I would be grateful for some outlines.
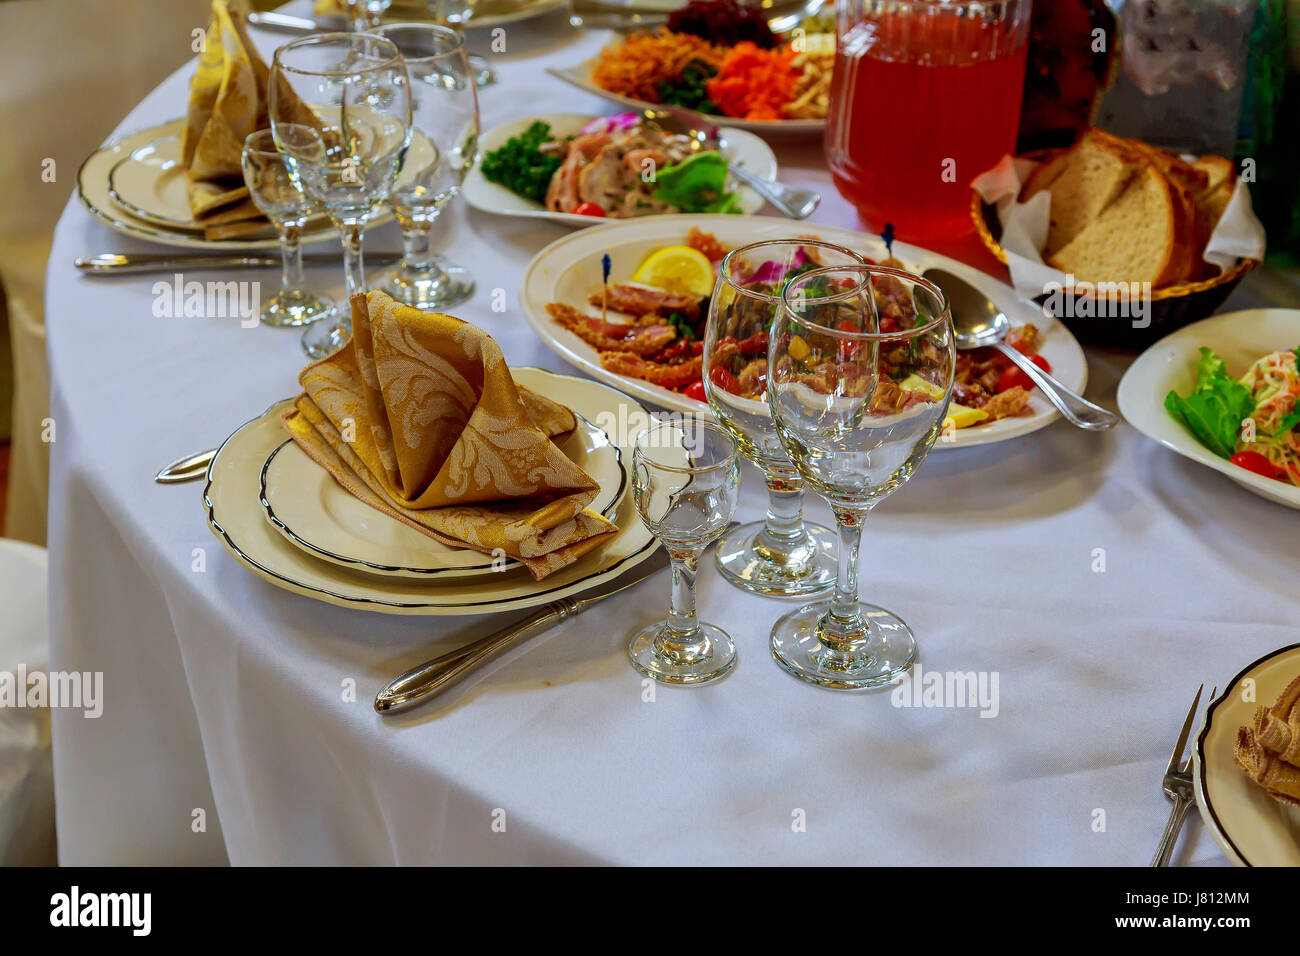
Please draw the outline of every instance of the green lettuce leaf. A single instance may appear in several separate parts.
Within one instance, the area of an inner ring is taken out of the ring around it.
[[[1228,374],[1226,363],[1209,348],[1202,347],[1196,369],[1197,377],[1191,394],[1184,397],[1171,390],[1165,398],[1165,407],[1175,419],[1179,421],[1207,448],[1220,457],[1227,459],[1233,455],[1241,422],[1254,413],[1255,403],[1249,388]]]
[[[696,153],[680,163],[658,170],[654,197],[669,203],[686,213],[739,213],[737,195],[726,190],[727,162],[717,151]]]

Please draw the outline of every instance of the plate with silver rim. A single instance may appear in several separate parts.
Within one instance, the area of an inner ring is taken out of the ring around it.
[[[146,215],[153,214],[149,219],[118,201],[113,194],[114,171],[139,150],[171,140],[178,144],[186,120],[177,119],[148,127],[105,144],[89,155],[77,172],[77,196],[87,211],[113,229],[126,235],[169,246],[209,251],[247,251],[279,248],[279,241],[270,227],[253,237],[211,240],[204,237],[201,226],[191,219],[187,226],[155,221],[161,218],[178,219],[179,206],[175,203],[177,173],[161,159],[150,164],[142,163],[133,172],[145,177],[168,178],[166,186],[152,185],[146,180],[133,181],[128,200]],[[337,232],[323,220],[320,225],[305,231],[301,237],[304,245],[338,240]],[[141,207],[137,200],[151,190],[168,200],[162,212],[148,201]],[[393,217],[387,206],[366,222],[366,229],[385,223]],[[124,183],[119,172],[118,186]]]
[[[615,578],[649,558],[658,545],[636,513],[633,496],[625,494],[612,519],[620,530],[608,541],[573,564],[537,581],[526,574],[504,574],[441,583],[361,572],[319,559],[290,543],[269,524],[258,500],[261,470],[268,455],[286,439],[280,417],[294,401],[288,398],[240,427],[221,445],[209,467],[203,498],[209,529],[233,558],[246,569],[276,587],[330,604],[390,614],[431,616],[488,614],[525,609],[584,592]],[[605,411],[597,420],[618,443],[625,460],[631,461],[631,434],[651,418],[641,403],[597,383],[571,379],[605,397]],[[539,370],[518,368],[515,374],[531,371],[552,381],[567,378]]]
[[[370,573],[441,581],[513,571],[522,567],[521,562],[446,545],[381,512],[353,496],[289,439],[269,454],[260,474],[259,501],[269,522],[293,544],[324,560]],[[587,388],[569,388],[562,378],[559,389],[552,387],[547,392],[574,411],[579,423],[573,432],[557,441],[558,447],[599,485],[599,492],[588,508],[611,518],[630,486],[622,452],[605,431],[590,422],[575,405],[594,415],[605,397]],[[521,369],[516,377],[523,383],[541,378]]]
[[[1198,810],[1216,843],[1231,862],[1239,866],[1300,866],[1300,807],[1284,806],[1248,777],[1235,762],[1234,756],[1238,729],[1251,723],[1259,706],[1270,706],[1300,671],[1300,642],[1276,650],[1247,665],[1234,677],[1222,694],[1208,705],[1204,723],[1194,745],[1192,775]]]

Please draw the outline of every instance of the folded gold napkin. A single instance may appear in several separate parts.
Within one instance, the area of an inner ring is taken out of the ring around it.
[[[182,161],[188,176],[188,200],[194,220],[204,226],[206,238],[213,239],[245,235],[265,228],[268,222],[250,199],[241,170],[242,145],[250,133],[269,127],[268,68],[246,33],[247,0],[213,0],[211,16],[197,70],[191,82],[185,129],[182,135]],[[298,122],[315,123],[314,115],[289,91]]]
[[[353,338],[339,351],[306,367],[298,379],[305,390],[283,421],[295,442],[355,497],[446,544],[489,553],[499,551],[524,563],[537,580],[577,560],[616,533],[617,526],[585,507],[597,496],[598,484],[564,455],[551,439],[572,431],[578,422],[570,410],[515,383],[496,342],[481,329],[445,314],[424,312],[397,302],[381,291],[355,294],[351,299]]]
[[[1266,789],[1272,797],[1282,803],[1300,806],[1300,674],[1286,688],[1271,708],[1259,707],[1251,726],[1239,728],[1234,756],[1237,763],[1251,779]]]

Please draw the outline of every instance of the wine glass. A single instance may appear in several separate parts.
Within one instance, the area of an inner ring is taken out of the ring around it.
[[[641,519],[669,553],[672,570],[672,603],[668,618],[642,629],[632,637],[628,650],[634,668],[657,681],[674,684],[697,684],[719,679],[736,666],[735,646],[725,630],[697,620],[695,604],[695,584],[701,552],[724,533],[736,508],[740,481],[739,452],[730,434],[719,426],[692,419],[656,424],[638,434],[634,443],[632,492]]]
[[[343,247],[347,295],[365,290],[361,232],[368,216],[388,197],[396,181],[411,139],[411,112],[408,74],[400,53],[391,41],[369,33],[330,33],[306,37],[283,46],[275,53],[270,80],[270,115],[276,146],[285,156],[288,169],[307,197],[321,206],[339,230]],[[304,350],[315,359],[340,348],[352,332],[347,309],[338,309],[335,322],[310,325],[303,337]]]
[[[909,627],[893,613],[858,600],[857,562],[862,523],[874,505],[905,483],[928,454],[941,430],[952,390],[955,356],[952,323],[947,301],[937,285],[902,270],[882,266],[860,265],[822,267],[789,280],[783,292],[783,305],[770,333],[767,397],[780,439],[802,479],[827,501],[835,514],[840,537],[838,577],[831,599],[810,604],[780,618],[771,630],[771,654],[795,678],[840,690],[888,684],[909,671],[916,659],[916,643]]]
[[[282,257],[282,277],[280,291],[263,305],[259,318],[262,323],[273,326],[301,326],[322,318],[334,310],[333,299],[313,294],[306,288],[301,247],[301,232],[307,220],[315,211],[315,205],[305,197],[286,167],[283,155],[277,150],[270,130],[260,130],[250,134],[245,140],[241,156],[242,170],[252,201],[277,229]]]
[[[378,28],[375,33],[393,42],[405,60],[411,84],[412,138],[402,171],[389,199],[403,232],[404,256],[396,272],[390,276],[383,287],[394,299],[421,309],[442,309],[468,299],[474,292],[474,280],[467,270],[430,250],[432,228],[442,208],[456,196],[477,152],[480,127],[477,94],[461,35],[446,27],[424,24],[398,24]]]
[[[704,340],[703,367],[705,394],[716,419],[733,434],[743,454],[759,468],[768,487],[769,505],[765,519],[735,528],[718,543],[714,557],[719,570],[728,581],[746,591],[781,597],[812,595],[830,589],[836,578],[835,535],[829,529],[803,521],[803,483],[778,438],[765,397],[769,329],[781,305],[781,290],[788,277],[821,265],[863,264],[862,256],[845,248],[817,240],[778,239],[757,242],[731,251],[722,261],[718,280],[712,293]]]
[[[359,32],[364,32],[380,25],[393,0],[343,0],[344,13],[352,30]]]
[[[463,31],[473,18],[477,0],[426,0],[426,8],[435,23]],[[468,53],[468,62],[477,87],[481,88],[493,85],[498,81],[498,76],[484,57]]]

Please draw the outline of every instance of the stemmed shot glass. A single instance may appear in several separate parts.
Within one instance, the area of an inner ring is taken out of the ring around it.
[[[638,435],[634,444],[632,489],[641,519],[669,553],[672,571],[672,603],[668,618],[639,631],[632,637],[628,650],[634,668],[657,681],[673,684],[697,684],[719,679],[735,667],[736,653],[731,637],[719,627],[698,621],[695,604],[695,586],[701,552],[724,533],[736,509],[740,482],[739,452],[729,432],[711,423],[687,419],[652,426]]]
[[[366,290],[361,236],[366,219],[387,199],[395,184],[411,139],[410,89],[406,66],[393,42],[369,33],[330,33],[310,36],[285,45],[276,52],[270,75],[270,117],[276,146],[285,157],[288,169],[307,197],[319,205],[339,229],[343,247],[347,295]],[[335,322],[310,325],[303,337],[303,349],[314,359],[339,349],[352,333],[349,310],[337,309]]]
[[[952,390],[955,353],[949,304],[937,285],[902,270],[882,266],[858,265],[819,268],[789,280],[783,292],[783,304],[770,334],[767,397],[780,439],[802,479],[827,501],[835,514],[840,537],[838,576],[832,598],[805,606],[777,620],[771,635],[771,653],[781,666],[800,680],[841,690],[887,685],[906,673],[916,661],[916,643],[909,627],[892,612],[858,601],[858,558],[862,525],[871,508],[911,478],[940,433]]]
[[[480,129],[477,95],[462,37],[450,28],[425,24],[399,24],[382,27],[374,31],[392,42],[404,57],[411,84],[412,138],[401,173],[389,199],[403,232],[404,257],[396,272],[385,281],[384,291],[403,303],[423,309],[445,308],[468,299],[474,293],[474,282],[467,270],[430,251],[432,228],[443,207],[459,193],[464,177],[475,160]]]
[[[735,438],[741,450],[761,471],[768,489],[769,505],[765,520],[743,525],[726,534],[715,550],[715,561],[724,578],[746,591],[780,597],[807,596],[831,589],[836,579],[835,536],[829,529],[803,521],[803,482],[780,441],[766,399],[768,334],[781,306],[781,289],[788,278],[819,266],[864,264],[861,256],[845,248],[816,240],[764,240],[733,250],[722,261],[719,278],[712,295],[704,339],[703,372],[706,397],[714,416]]]
[[[261,130],[248,135],[243,146],[241,161],[244,178],[253,202],[277,229],[282,257],[282,278],[280,290],[262,308],[259,321],[270,326],[302,326],[322,318],[334,310],[333,300],[310,292],[306,287],[301,248],[301,234],[305,223],[316,210],[315,206],[303,193],[286,166],[283,155],[277,150],[270,130]]]

